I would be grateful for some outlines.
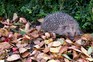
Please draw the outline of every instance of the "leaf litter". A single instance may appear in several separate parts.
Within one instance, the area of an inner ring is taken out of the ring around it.
[[[1,21],[0,24],[3,26],[1,27],[0,28],[0,62],[5,62],[3,61],[10,62],[92,62],[93,60],[93,38],[92,34],[86,33],[88,34],[84,34],[76,38],[75,37],[75,41],[73,41],[68,38],[64,38],[60,36],[56,37],[58,36],[54,33],[52,32],[43,32],[43,30],[39,27],[41,26],[36,26],[36,29],[35,27],[31,27],[32,25],[23,17],[17,18],[19,17],[15,14],[14,13],[13,20],[9,20],[9,19]],[[37,28],[38,27],[40,28]]]

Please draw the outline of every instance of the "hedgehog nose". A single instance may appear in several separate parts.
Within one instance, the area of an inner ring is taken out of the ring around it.
[[[74,40],[74,36],[70,36],[70,39],[73,40]]]

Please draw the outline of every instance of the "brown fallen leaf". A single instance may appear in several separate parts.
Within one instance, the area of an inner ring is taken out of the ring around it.
[[[32,62],[31,56],[30,58],[27,58],[26,62]]]
[[[41,26],[36,26],[36,28],[39,32],[41,30]]]
[[[45,44],[42,40],[38,45],[41,47]]]
[[[66,39],[65,41],[70,44],[74,44],[73,43],[70,39]]]
[[[53,47],[57,47],[62,45],[62,43],[58,41],[54,41],[52,45]]]
[[[75,43],[75,45],[84,45],[82,41],[82,39],[78,39]]]
[[[0,30],[0,34],[3,36],[8,36],[9,32],[7,29],[1,28]]]
[[[46,32],[45,34],[46,38],[49,38],[51,36],[50,33]]]
[[[22,48],[28,45],[27,43],[23,43],[22,45],[21,41],[18,41],[20,42],[15,45],[19,48]]]
[[[41,35],[41,38],[45,40],[46,38],[46,36],[45,35]]]
[[[81,59],[76,60],[79,62],[83,62],[85,61],[81,58]]]
[[[93,58],[85,58],[88,60],[92,62],[93,60]]]
[[[56,62],[62,62],[60,60],[56,60]]]
[[[80,62],[89,62],[89,61],[82,58],[81,58],[76,61]]]
[[[37,51],[38,48],[39,51],[40,47],[39,45],[34,45],[34,47]]]
[[[21,17],[20,16],[19,22],[26,24],[27,22],[27,20],[25,18]]]
[[[62,53],[67,51],[68,47],[69,46],[61,46],[61,50],[60,48],[59,54],[63,54]]]
[[[40,18],[41,19],[37,19],[39,20],[37,21],[42,23],[44,20],[44,18]]]
[[[36,53],[39,51],[36,50],[32,51],[31,55],[30,53],[31,56],[36,54]]]
[[[73,49],[73,59],[77,59],[79,56],[79,54],[75,51]]]
[[[70,62],[68,59],[64,58],[64,61],[66,62]]]
[[[47,61],[49,58],[50,60],[50,56],[48,56],[48,55],[44,53],[41,53],[37,55],[37,59],[43,59]]]
[[[39,36],[38,31],[34,30],[36,31],[31,32],[30,35],[34,38],[40,37]]]
[[[61,46],[57,47],[54,47],[56,48],[52,47],[50,48],[50,52],[55,53],[59,53]]]
[[[46,60],[45,59],[41,59],[41,61],[39,62],[46,62]]]
[[[41,50],[45,53],[46,53],[50,51],[50,48],[49,47],[45,47],[44,50]]]
[[[24,52],[22,55],[23,58],[28,57],[30,54],[30,52],[26,51],[28,52]]]
[[[2,50],[10,48],[12,46],[7,42],[4,42],[0,43],[0,51],[2,51]]]
[[[46,44],[50,44],[49,43],[53,42],[53,39],[49,38],[51,39],[44,40],[45,45]]]
[[[28,21],[25,26],[25,30],[27,34],[28,33],[30,29],[30,23]]]
[[[89,57],[91,57],[88,53],[88,51],[83,47],[81,47],[81,49],[82,53]]]
[[[67,48],[72,49],[76,51],[81,53],[81,51],[80,51],[78,46],[75,46],[71,45],[73,46]]]
[[[19,48],[19,52],[22,53],[26,52],[28,50],[25,48]]]
[[[51,36],[52,39],[56,39],[56,34],[52,32],[51,33],[50,32]]]
[[[93,41],[93,37],[92,34],[91,34],[88,33],[83,35],[82,34],[81,39],[88,41]]]
[[[37,45],[41,42],[40,41],[36,39],[37,40],[32,41],[35,42],[33,43]]]
[[[52,59],[47,62],[56,62],[56,60]]]
[[[26,40],[30,40],[31,39],[30,36],[26,35],[24,35],[23,39]]]
[[[20,55],[18,54],[14,54],[10,56],[7,58],[7,61],[14,61],[20,59]]]
[[[1,49],[0,54],[0,60],[5,58],[7,54],[6,55],[6,51],[2,51]]]

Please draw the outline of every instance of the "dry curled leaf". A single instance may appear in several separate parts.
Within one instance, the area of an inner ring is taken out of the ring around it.
[[[61,42],[58,41],[54,41],[52,45],[54,47],[56,47],[61,46]]]
[[[39,32],[41,30],[41,26],[36,26],[36,28]]]
[[[7,61],[14,61],[20,59],[20,55],[18,54],[14,54],[10,56],[7,58]]]
[[[52,47],[50,48],[50,52],[54,53],[58,53],[60,50],[61,46],[57,47],[54,47],[56,48]]]
[[[87,33],[87,34],[82,35],[81,39],[88,41],[93,41],[93,37],[92,34]]]
[[[51,39],[45,40],[44,41],[45,44],[49,44],[49,43],[53,42],[53,39],[49,38]]]
[[[45,35],[48,39],[50,37],[50,33],[46,32]]]
[[[69,46],[61,46],[59,53],[60,54],[61,54],[67,51],[68,47]]]
[[[40,49],[40,46],[39,45],[35,45],[34,48],[39,49]]]
[[[14,13],[13,15],[13,19],[11,20],[15,21],[18,17],[17,13]]]
[[[27,22],[25,26],[25,29],[26,33],[29,32],[30,28],[30,23]]]
[[[27,23],[26,19],[22,17],[19,19],[19,22],[23,23]]]
[[[40,19],[37,20],[42,23],[44,20],[44,18],[40,18]]]
[[[19,48],[22,48],[28,45],[27,43],[22,43],[24,44],[18,43],[15,45]],[[19,42],[21,42],[20,40]]]
[[[89,57],[91,57],[88,53],[88,52],[85,48],[81,47],[81,49],[82,53]]]
[[[87,60],[92,61],[93,61],[93,58],[86,58]]]
[[[52,59],[47,62],[56,62],[56,60]]]
[[[82,41],[82,39],[78,39],[75,43],[77,45],[84,45],[85,42]]]
[[[43,51],[45,53],[49,52],[50,50],[50,48],[49,47],[45,47]]]
[[[76,51],[81,53],[81,51],[80,51],[78,46],[72,46],[67,48],[72,49]]]
[[[9,32],[7,29],[1,28],[0,30],[0,34],[3,36],[8,36]]]
[[[74,43],[69,39],[66,39],[65,41],[70,44]]]
[[[79,54],[75,51],[73,51],[73,59],[77,59],[79,56]]]
[[[27,58],[26,62],[32,62],[31,56],[30,58]]]
[[[28,52],[24,52],[22,55],[23,58],[28,57],[30,54],[30,52],[26,51]]]
[[[31,39],[30,36],[26,35],[24,35],[23,39],[26,40],[30,40]]]
[[[40,37],[39,36],[39,34],[37,30],[34,31],[29,34],[34,38]]]
[[[28,50],[25,48],[19,48],[19,52],[22,53],[26,52]]]
[[[64,58],[64,61],[66,62],[70,62],[68,59]]]
[[[7,42],[4,42],[0,43],[0,51],[2,51],[2,50],[10,48],[11,45]]]
[[[51,58],[46,54],[44,53],[39,53],[41,54],[38,54],[37,59],[42,59],[47,60]]]
[[[46,36],[42,35],[41,34],[41,38],[45,40],[46,38]]]

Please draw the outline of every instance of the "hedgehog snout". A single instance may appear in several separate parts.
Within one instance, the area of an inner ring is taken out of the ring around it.
[[[71,38],[69,39],[74,40],[74,34],[69,32],[67,32],[68,34],[68,38]]]

